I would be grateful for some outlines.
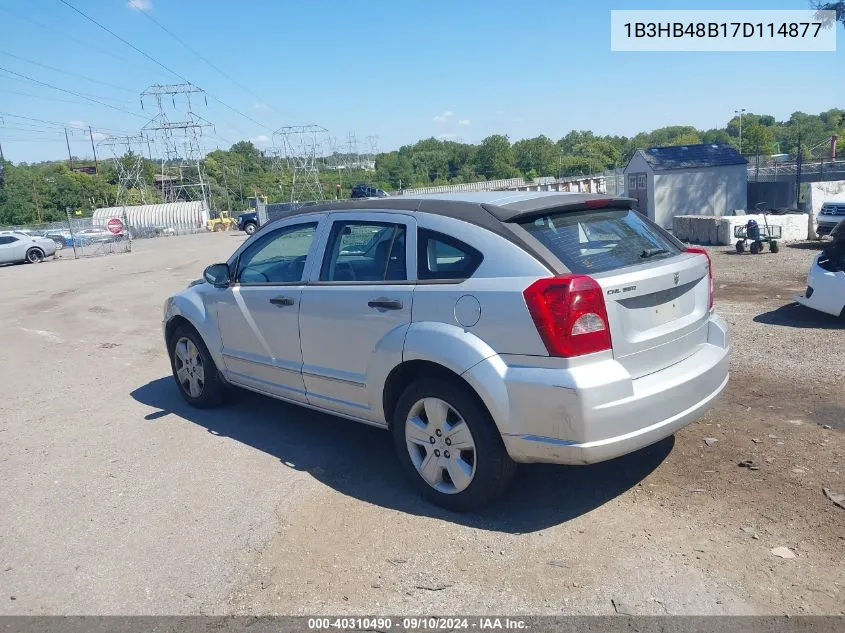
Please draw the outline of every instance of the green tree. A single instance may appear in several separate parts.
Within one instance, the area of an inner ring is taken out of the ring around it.
[[[514,163],[514,157],[512,148],[507,136],[495,134],[485,138],[481,143],[476,156],[476,169],[479,174],[488,180],[515,177],[518,173]]]

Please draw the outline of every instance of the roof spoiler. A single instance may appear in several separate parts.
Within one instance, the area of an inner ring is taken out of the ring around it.
[[[489,205],[481,205],[488,211],[498,216],[500,220],[507,222],[515,222],[543,216],[553,213],[560,213],[598,209],[637,209],[638,199],[618,196],[609,196],[607,197],[598,197],[587,199],[574,200],[569,203],[557,200],[552,204],[527,210],[513,210],[513,212],[502,217],[502,207],[495,207],[495,213]]]

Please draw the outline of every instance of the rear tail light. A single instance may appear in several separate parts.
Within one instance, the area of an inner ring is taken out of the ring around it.
[[[699,247],[687,247],[686,252],[704,255],[706,257],[708,266],[709,292],[709,304],[708,309],[713,309],[714,305],[713,275],[712,264],[709,254],[706,249]]]
[[[603,291],[597,282],[589,276],[579,275],[564,275],[556,277],[540,279],[524,290],[524,298],[535,325],[550,355],[561,357],[572,357],[612,349],[612,343]]]

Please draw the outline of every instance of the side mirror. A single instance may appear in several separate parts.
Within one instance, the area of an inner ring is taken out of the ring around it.
[[[227,264],[223,263],[219,263],[217,264],[213,264],[207,267],[204,272],[203,275],[206,281],[215,287],[222,288],[228,287],[231,281],[229,268]]]

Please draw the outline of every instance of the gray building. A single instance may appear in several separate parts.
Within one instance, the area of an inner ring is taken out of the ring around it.
[[[661,226],[671,230],[675,215],[727,215],[738,209],[745,209],[747,204],[747,161],[732,146],[711,144],[651,148],[637,150],[624,170],[626,195],[639,200],[639,210]]]

